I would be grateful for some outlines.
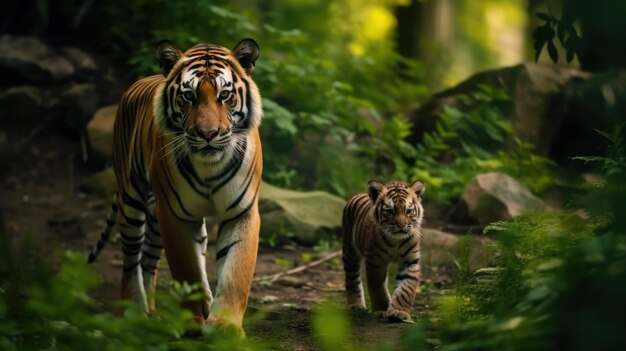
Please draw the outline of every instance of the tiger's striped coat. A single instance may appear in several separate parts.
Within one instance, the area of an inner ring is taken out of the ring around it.
[[[425,189],[423,182],[417,181],[410,186],[397,182],[384,184],[375,180],[368,182],[368,193],[357,194],[349,200],[344,209],[342,223],[343,245],[343,258],[347,303],[350,308],[365,309],[366,305],[361,279],[362,267],[364,266],[370,301],[375,314],[393,321],[411,322],[410,312],[415,298],[420,277],[420,230],[424,212],[421,203],[421,197]],[[398,263],[398,271],[395,278],[396,287],[390,299],[387,287],[388,264],[394,261]]]
[[[155,308],[151,293],[155,290],[157,265],[164,249],[173,278],[177,281],[200,285],[204,297],[200,300],[185,303],[198,323],[204,324],[207,319],[211,323],[233,327],[240,332],[256,262],[260,222],[257,202],[262,169],[262,149],[258,130],[262,117],[261,97],[250,75],[260,51],[253,39],[243,39],[232,51],[217,45],[199,44],[183,53],[170,42],[164,41],[157,45],[156,54],[164,74],[151,76],[138,80],[125,92],[119,105],[114,128],[113,163],[118,187],[106,227],[88,259],[93,261],[105,244],[116,221],[121,235],[124,254],[124,268],[122,282],[122,295],[126,298],[133,298],[149,310]],[[217,216],[219,224],[216,252],[218,281],[214,297],[210,288],[205,268],[207,237],[204,220],[209,215]]]

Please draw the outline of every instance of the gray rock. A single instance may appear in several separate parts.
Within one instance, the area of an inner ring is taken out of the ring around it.
[[[451,213],[451,218],[454,222],[463,223],[476,223],[484,225],[500,220],[507,220],[524,213],[532,211],[540,211],[548,209],[546,205],[523,185],[513,178],[505,174],[496,172],[491,172],[478,175],[469,182]]]
[[[70,61],[62,56],[35,37],[22,37],[9,35],[0,36],[0,73],[3,77],[3,83],[35,83],[60,82],[69,80],[74,75],[75,70]]]
[[[116,190],[117,185],[113,168],[108,168],[102,171],[91,175],[81,180],[78,186],[78,190],[86,193],[95,194],[99,195],[106,198],[112,195]]]
[[[61,103],[64,108],[64,120],[67,126],[76,129],[83,129],[97,110],[99,106],[99,98],[97,90],[95,86],[91,84],[72,84],[69,88],[64,91],[61,96]]]
[[[301,192],[278,188],[269,184],[262,182],[259,194],[259,205],[261,216],[261,235],[267,237],[276,232],[293,234],[294,239],[303,244],[310,245],[317,243],[320,238],[326,235],[337,235],[340,231],[343,208],[346,202],[341,198],[322,191]]]
[[[96,63],[92,56],[79,49],[71,47],[65,47],[61,49],[61,51],[73,65],[79,75],[85,75],[90,74],[96,72],[98,68]]]
[[[469,250],[469,269],[473,271],[486,266],[490,258],[490,252],[489,247],[494,241],[486,237],[473,236],[465,238],[434,229],[426,228],[422,228],[421,247],[421,264],[423,269],[442,267],[455,267],[455,260],[461,259],[462,245],[468,245],[467,250]]]
[[[0,121],[12,124],[16,123],[23,124],[27,124],[36,123],[41,121],[40,116],[44,107],[44,94],[39,88],[32,86],[16,86],[8,89],[0,93]]]
[[[414,125],[409,140],[415,143],[420,141],[422,133],[434,130],[436,121],[446,105],[463,110],[468,108],[460,97],[478,92],[480,85],[489,85],[503,90],[511,97],[511,101],[501,102],[497,106],[503,114],[511,120],[515,134],[522,139],[535,145],[535,150],[538,154],[547,155],[560,135],[562,123],[566,116],[564,100],[567,88],[575,83],[591,78],[590,74],[573,68],[537,63],[525,63],[523,64],[479,72],[452,88],[435,94],[431,99],[408,115]]]
[[[117,109],[117,105],[111,105],[99,108],[86,126],[86,130],[87,136],[91,150],[97,154],[98,156],[110,160],[112,151],[113,129]]]

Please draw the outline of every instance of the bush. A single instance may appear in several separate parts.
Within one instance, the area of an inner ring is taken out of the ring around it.
[[[626,173],[626,148],[624,144],[624,127],[620,126],[611,134],[604,134],[610,142],[606,157],[586,157],[582,160],[599,162],[606,181],[590,189],[590,196],[584,197],[582,208],[576,212],[526,215],[507,222],[497,222],[486,228],[488,232],[497,232],[497,254],[494,266],[475,272],[461,271],[456,296],[445,299],[441,305],[441,336],[447,350],[618,350],[626,344],[623,328],[626,324],[626,303],[623,298],[626,293],[626,228],[623,214],[626,209],[626,187],[622,179]],[[581,210],[588,215],[589,219],[581,219]]]

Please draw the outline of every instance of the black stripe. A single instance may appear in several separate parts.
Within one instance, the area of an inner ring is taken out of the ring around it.
[[[404,262],[403,267],[405,267],[413,265],[418,264],[420,260],[420,258],[417,258],[413,260],[408,262]]]
[[[418,278],[407,274],[398,274],[395,279],[398,281],[406,280],[406,279],[419,282],[418,281],[420,280]]]
[[[218,234],[217,236],[219,241],[219,237],[223,228],[229,223],[237,220],[241,217],[248,213],[255,203],[256,202],[256,198],[258,194],[258,190],[257,188],[257,192],[254,197],[250,204],[243,210],[240,213],[233,217],[225,220],[221,222],[218,228]]]
[[[131,197],[125,193],[122,196],[123,203],[139,211],[144,211],[145,207],[143,203]],[[133,178],[134,177],[131,177],[131,183]]]
[[[141,227],[144,223],[144,221],[142,220],[135,219],[128,216],[127,216],[122,207],[120,212],[124,218],[125,221],[127,225],[125,226],[123,222],[122,227],[128,227],[133,229],[139,227]]]
[[[123,270],[125,272],[127,272],[138,266],[140,263],[140,261],[137,262],[128,267],[124,267]]]
[[[164,177],[166,180],[171,193],[175,196],[176,200],[178,203],[180,208],[183,212],[183,213],[189,217],[194,218],[194,216],[184,207],[183,202],[179,194],[176,190],[176,189],[173,185],[170,178],[167,174],[164,174]],[[169,204],[169,198],[166,197],[166,200]],[[172,207],[170,206],[171,210],[172,208],[172,213],[175,213]],[[163,172],[166,173],[168,172]]]
[[[242,155],[241,159],[236,159],[237,162],[234,168],[222,173],[224,173],[224,177],[221,182],[220,182],[212,188],[212,193],[215,194],[219,189],[225,185],[237,174],[243,163],[247,150],[247,139],[243,139],[243,148]],[[237,158],[234,155],[233,158]]]
[[[385,243],[388,247],[392,247],[394,246],[393,242],[389,241],[389,237],[388,239],[387,235],[381,235],[382,238]]]
[[[417,246],[417,242],[416,242],[406,250],[405,251],[402,255],[403,256],[407,256],[407,254]]]
[[[166,202],[170,211],[170,213],[180,221],[188,223],[199,224],[203,223],[202,222],[202,221],[191,220],[183,218],[177,215],[172,206],[169,200],[166,195]],[[163,184],[161,183],[163,182],[158,182],[160,186],[163,193],[165,193],[165,189]]]
[[[138,241],[143,239],[144,237],[144,235],[142,234],[138,236],[134,237],[129,236],[123,233],[120,233],[121,236],[123,241],[127,242],[130,241]]]
[[[209,197],[210,193],[206,187],[201,186],[202,181],[199,177],[195,171],[188,158],[185,158],[178,163],[179,172],[185,179],[194,191],[204,197]]]
[[[241,241],[242,240],[236,240],[227,246],[218,251],[216,255],[216,261],[227,255],[229,251],[233,246]]]
[[[144,250],[143,252],[142,250],[142,255],[154,260],[160,260],[160,257],[152,254]]]
[[[232,209],[240,203],[245,195],[248,193],[250,185],[254,177],[254,172],[253,172],[256,168],[257,165],[255,160],[255,163],[249,168],[248,173],[246,176],[247,181],[244,186],[243,186],[240,194],[230,206],[228,206],[226,210],[228,210]],[[257,186],[258,188],[258,183]]]

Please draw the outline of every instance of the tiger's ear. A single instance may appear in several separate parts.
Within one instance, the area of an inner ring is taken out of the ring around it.
[[[167,77],[169,73],[176,63],[180,58],[182,56],[182,52],[170,41],[166,40],[161,40],[155,47],[155,54],[158,61],[165,77]]]
[[[247,38],[242,40],[237,44],[233,50],[235,56],[244,70],[249,75],[251,74],[255,66],[255,62],[259,56],[260,52],[260,49],[256,41],[250,38]]]
[[[425,184],[420,180],[416,180],[410,187],[410,189],[415,192],[418,197],[421,197],[425,191]]]
[[[377,180],[373,179],[368,182],[368,195],[372,203],[375,203],[380,194],[385,187],[384,184]]]

